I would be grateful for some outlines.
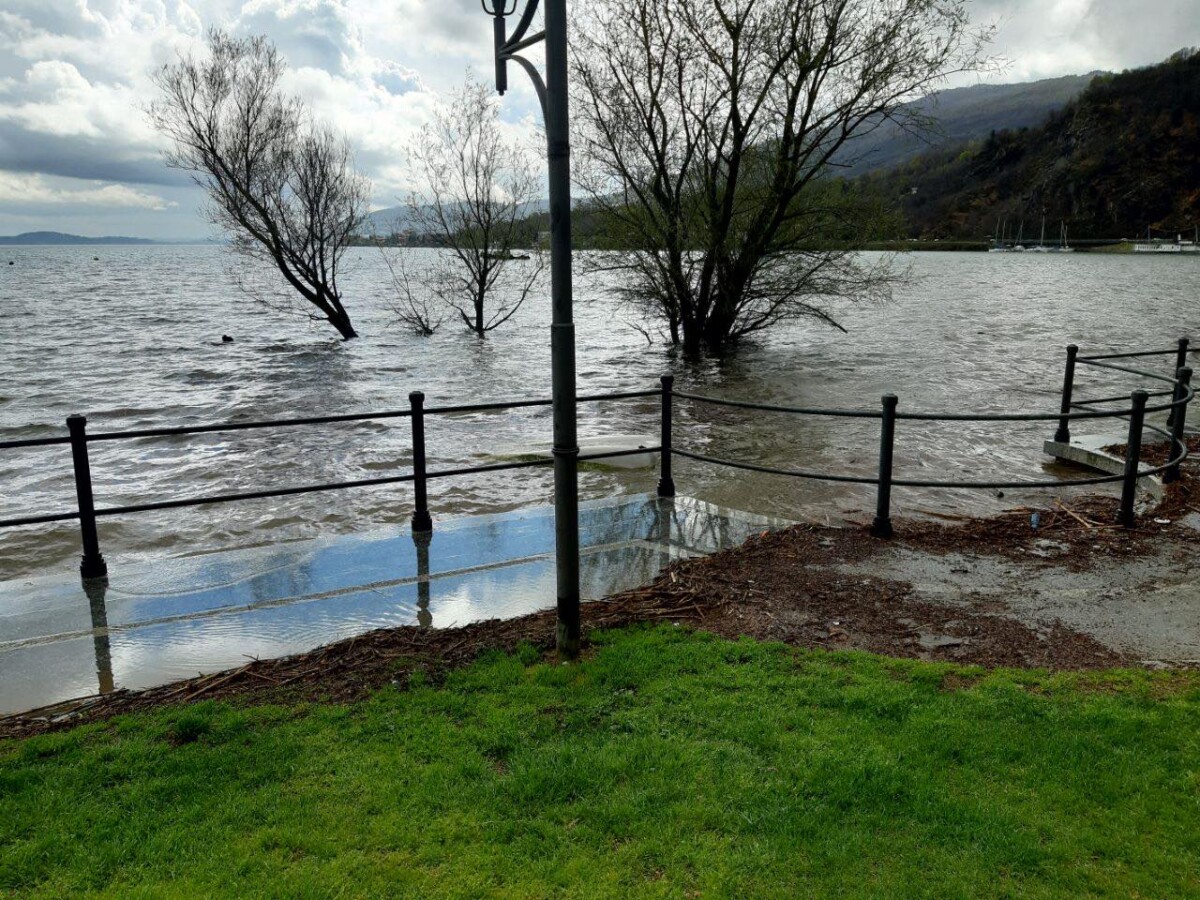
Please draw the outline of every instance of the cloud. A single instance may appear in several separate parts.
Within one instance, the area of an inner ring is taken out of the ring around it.
[[[180,184],[181,176],[164,168],[161,160],[161,141],[142,114],[145,93],[128,84],[87,79],[74,64],[63,60],[40,60],[31,64],[19,79],[0,80],[0,171],[39,173],[58,176],[148,184]]]
[[[21,82],[10,79],[0,89],[0,121],[54,138],[64,137],[110,138],[121,135],[123,144],[144,142],[152,138],[152,132],[142,116],[136,115],[141,98],[130,86],[87,80],[72,63],[62,60],[41,60],[28,67]]]
[[[422,92],[426,90],[418,72],[390,61],[380,61],[379,67],[373,76],[375,82],[391,94],[400,95],[415,91]]]
[[[243,8],[234,28],[235,33],[243,35],[268,34],[291,66],[298,68],[316,68],[334,75],[344,75],[364,52],[357,28],[346,5],[338,0],[250,0]]]
[[[75,179],[54,179],[42,175],[0,172],[0,203],[8,207],[103,207],[163,211],[179,205],[158,195],[127,185]]]
[[[411,188],[404,150],[447,91],[460,84],[467,67],[490,72],[491,22],[475,0],[399,0],[382,5],[374,0],[7,0],[0,11],[0,170],[10,191],[15,184],[34,192],[43,208],[65,212],[74,196],[82,207],[123,209],[146,230],[135,210],[163,210],[154,200],[186,183],[186,175],[167,169],[162,160],[163,140],[151,127],[143,110],[154,97],[150,73],[182,54],[203,52],[205,29],[217,25],[236,35],[267,34],[290,64],[285,87],[303,97],[317,117],[347,134],[356,148],[358,164],[373,181],[375,206],[391,205]],[[532,135],[536,100],[531,89],[515,80],[514,89],[505,100],[504,113],[514,131]],[[196,235],[204,225],[193,217],[195,201],[166,207],[178,220],[167,229]]]
[[[491,75],[491,20],[474,0],[141,0],[0,0],[0,172],[8,186],[18,182],[48,200],[36,208],[66,214],[75,195],[82,209],[99,216],[104,203],[128,220],[127,232],[189,237],[206,229],[194,212],[198,192],[162,163],[162,142],[141,112],[154,95],[149,76],[157,67],[203,48],[205,28],[219,26],[238,34],[264,33],[277,44],[290,66],[287,87],[304,97],[318,117],[347,133],[356,148],[359,165],[374,182],[374,206],[393,205],[411,186],[403,148],[470,67],[483,78]],[[1000,23],[996,49],[1012,61],[1002,79],[1012,81],[1148,64],[1186,44],[1200,44],[1200,18],[1194,14],[1195,0],[1157,0],[1150,15],[1144,5],[1121,0],[970,0],[969,9],[975,21]],[[535,143],[539,109],[526,79],[515,68],[501,110],[510,132]],[[167,208],[152,205],[166,197]]]
[[[1181,47],[1200,43],[1200,21],[1195,0],[1157,0],[1152,5],[1121,0],[975,0],[968,4],[973,20],[981,24],[995,23],[998,27],[994,49],[1009,62],[1002,81],[1021,81],[1101,70],[1117,71],[1161,61]]]
[[[136,87],[154,67],[173,58],[178,50],[198,45],[210,15],[227,18],[219,3],[206,0],[207,12],[180,0],[5,0],[6,13],[0,19],[0,49],[9,52],[0,56],[11,65],[47,60],[69,61],[89,80],[116,82]]]

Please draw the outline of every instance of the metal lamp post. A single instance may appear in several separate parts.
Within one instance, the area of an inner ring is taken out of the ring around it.
[[[551,331],[557,591],[557,647],[561,655],[574,659],[580,648],[580,600],[575,361],[571,259],[569,125],[566,0],[545,0],[544,31],[526,36],[541,0],[528,0],[512,34],[506,37],[506,17],[516,12],[518,0],[480,0],[484,11],[494,18],[496,85],[501,96],[507,89],[507,62],[519,64],[530,76],[542,108],[547,136],[551,271],[552,326]],[[545,79],[532,63],[520,55],[521,50],[545,42]]]

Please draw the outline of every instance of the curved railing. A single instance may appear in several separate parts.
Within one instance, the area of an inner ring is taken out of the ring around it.
[[[1124,409],[1058,414],[971,414],[895,412],[892,418],[898,421],[959,422],[1055,422],[1115,418],[1129,419],[1134,413],[1139,392],[1149,396],[1172,395],[1170,391],[1152,393],[1135,391],[1128,397],[1081,401],[1071,405],[1075,407],[1128,399],[1131,407]],[[960,489],[1033,489],[1114,483],[1124,480],[1125,476],[1121,474],[1073,479],[998,481],[958,481],[891,478],[892,487],[908,487]],[[879,484],[879,477],[845,475],[779,468],[707,456],[674,447],[671,451],[676,455],[708,463],[772,474],[823,481],[864,484]],[[674,397],[720,406],[811,416],[845,417],[883,419],[888,415],[886,411],[840,410],[792,408],[724,399],[682,392],[673,392]],[[1187,458],[1187,448],[1182,439],[1163,429],[1143,421],[1143,428],[1154,432],[1175,443],[1172,452],[1179,454],[1166,463],[1150,469],[1139,469],[1139,478],[1159,474],[1176,467]],[[1184,396],[1155,406],[1143,405],[1141,415],[1174,410],[1188,403],[1194,394],[1188,384]],[[1175,383],[1174,379],[1151,372],[1136,371],[1141,376]]]
[[[1185,338],[1174,349],[1080,356],[1075,346],[1068,347],[1061,406],[1058,413],[1010,414],[900,411],[896,395],[884,395],[879,410],[818,409],[755,403],[673,390],[673,376],[663,376],[659,389],[578,396],[577,403],[661,397],[661,442],[657,446],[576,455],[579,461],[600,460],[630,455],[656,453],[660,454],[659,496],[674,496],[673,456],[729,468],[796,478],[877,486],[877,510],[871,532],[882,537],[891,536],[891,494],[893,487],[947,489],[1037,489],[1122,483],[1120,522],[1130,528],[1134,523],[1134,498],[1138,480],[1162,473],[1167,482],[1175,480],[1189,452],[1183,437],[1187,408],[1194,396],[1187,359],[1191,351]],[[551,465],[552,457],[429,471],[426,466],[425,417],[546,406],[553,402],[547,398],[424,408],[424,394],[413,392],[408,409],[312,417],[88,433],[84,416],[69,416],[66,436],[0,441],[0,451],[70,445],[77,499],[77,509],[0,520],[0,529],[79,520],[83,550],[81,573],[85,579],[106,576],[108,568],[100,551],[96,522],[99,518],[143,512],[411,482],[414,486],[413,531],[419,533],[433,529],[426,494],[427,480]],[[88,448],[94,443],[261,429],[291,428],[400,418],[411,420],[413,470],[407,474],[211,495],[100,508],[95,506]],[[1071,422],[1121,418],[1129,423],[1126,457],[1122,474],[1050,480],[963,481],[895,477],[893,469],[897,422],[1057,422],[1056,442],[1069,445]],[[678,399],[698,404],[799,416],[879,420],[880,450],[877,474],[872,476],[790,469],[716,457],[673,446],[673,402]],[[1169,384],[1169,390],[1135,390],[1127,396],[1074,399],[1075,371],[1078,365],[1111,370]],[[1140,455],[1144,429],[1158,434],[1172,443],[1168,461],[1160,465],[1142,469]],[[1175,355],[1176,369],[1171,376],[1113,362],[1117,360]],[[1167,430],[1145,422],[1146,414],[1169,411]],[[1091,407],[1128,400],[1127,407],[1097,410]],[[1151,405],[1150,399],[1171,398]]]
[[[874,419],[881,421],[881,448],[876,477],[790,469],[714,457],[671,446],[665,431],[663,442],[674,455],[713,465],[803,479],[878,486],[877,511],[872,530],[877,536],[891,536],[890,503],[892,487],[947,489],[1039,489],[1123,483],[1119,519],[1127,527],[1133,527],[1136,481],[1162,473],[1166,482],[1178,479],[1180,466],[1189,456],[1184,434],[1187,407],[1195,395],[1191,383],[1192,370],[1185,365],[1190,351],[1188,339],[1181,339],[1175,349],[1079,356],[1075,344],[1067,348],[1067,366],[1059,414],[1019,413],[900,412],[896,395],[883,395],[880,411],[791,407],[726,399],[672,390],[670,376],[663,379],[664,394],[698,403],[756,411],[820,417]],[[1129,422],[1125,467],[1121,474],[1047,480],[1004,480],[978,481],[896,478],[893,469],[896,421],[945,422],[1057,422],[1056,442],[1069,445],[1071,421],[1123,418]],[[1154,391],[1134,390],[1127,396],[1074,400],[1075,369],[1080,364],[1130,374],[1172,385],[1169,390]],[[1143,431],[1150,430],[1171,442],[1169,458],[1164,464],[1142,469],[1140,455]],[[1110,360],[1175,355],[1176,364],[1174,376],[1118,364]],[[1169,431],[1144,421],[1147,414],[1167,411]],[[1128,407],[1092,411],[1091,406],[1128,400]],[[1168,401],[1149,405],[1149,400],[1170,396]]]

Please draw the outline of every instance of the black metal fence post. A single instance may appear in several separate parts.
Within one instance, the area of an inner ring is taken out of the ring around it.
[[[663,375],[661,379],[662,394],[661,401],[661,430],[660,477],[657,490],[658,497],[673,497],[677,494],[672,472],[672,428],[673,406],[673,375]]]
[[[893,535],[890,513],[893,467],[896,412],[898,401],[897,395],[887,394],[881,398],[883,411],[881,423],[881,433],[878,478],[877,513],[871,528],[871,534],[876,537],[889,538]]]
[[[1073,387],[1076,358],[1078,351],[1077,345],[1072,344],[1067,347],[1067,357],[1061,403],[1060,412],[1063,417],[1059,419],[1058,427],[1054,437],[1055,442],[1066,444],[1070,444],[1070,431],[1069,424],[1070,420],[1066,417],[1070,414],[1073,396]]]
[[[423,392],[410,392],[413,469],[415,504],[411,525],[413,533],[426,533],[432,531],[432,521],[428,510],[426,468],[426,453],[423,404],[425,397]]]
[[[97,528],[86,433],[86,417],[72,414],[66,421],[69,433],[79,514],[83,553],[80,566],[81,577],[85,580],[107,577],[107,565],[100,551]]]
[[[1177,374],[1181,369],[1188,368],[1189,339],[1185,337],[1178,340],[1178,346],[1175,370]],[[1167,421],[1167,426],[1173,428],[1177,414],[1180,410],[1180,407],[1174,407],[1169,413]]]
[[[1186,366],[1178,369],[1173,401],[1181,405],[1173,407],[1171,414],[1172,442],[1170,452],[1171,456],[1175,456],[1175,448],[1183,442],[1186,422],[1187,400],[1191,380],[1193,373],[1191,368]],[[1166,469],[1163,478],[1164,483],[1172,483],[1180,479],[1180,467],[1178,463]]]
[[[1125,466],[1119,517],[1120,526],[1131,528],[1135,525],[1134,504],[1140,463],[1142,435],[1148,394],[1143,389],[1132,392],[1131,399],[1132,407],[1129,422]]]

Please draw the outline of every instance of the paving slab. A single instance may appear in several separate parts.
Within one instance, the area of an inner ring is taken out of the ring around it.
[[[1043,445],[1043,452],[1062,461],[1097,471],[1103,474],[1116,476],[1124,474],[1125,464],[1124,458],[1109,452],[1104,448],[1123,445],[1128,439],[1127,434],[1113,433],[1074,435],[1068,443],[1048,439]],[[1155,498],[1163,497],[1163,483],[1159,475],[1139,479],[1138,487]],[[1142,438],[1147,442],[1161,440],[1161,436],[1147,429]],[[1139,472],[1146,472],[1154,467],[1141,462]]]

